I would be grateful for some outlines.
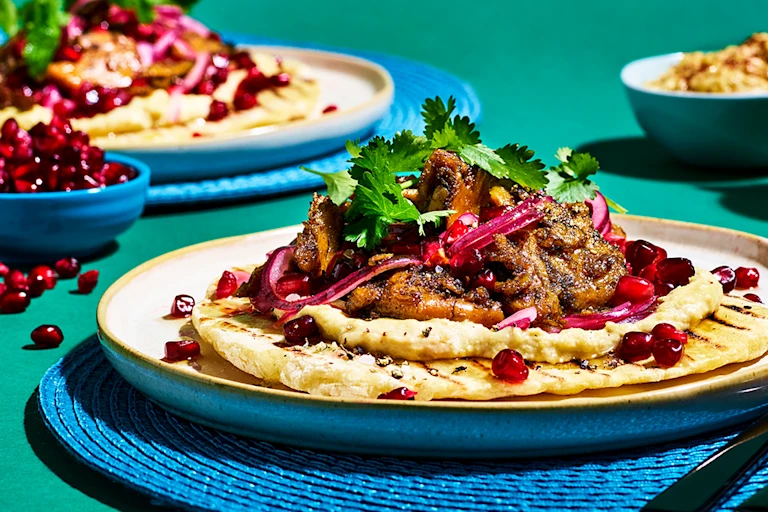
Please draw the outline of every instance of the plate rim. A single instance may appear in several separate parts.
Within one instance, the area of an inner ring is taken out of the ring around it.
[[[185,380],[233,392],[261,395],[260,398],[299,402],[311,406],[334,404],[348,406],[396,408],[400,407],[434,409],[449,411],[497,412],[501,410],[530,412],[534,411],[555,412],[574,408],[595,410],[632,405],[636,406],[650,403],[665,404],[696,399],[704,395],[716,394],[740,384],[768,377],[768,365],[764,365],[763,370],[740,376],[729,375],[714,383],[699,382],[667,387],[605,397],[588,397],[576,395],[553,395],[557,399],[542,401],[529,396],[524,402],[516,399],[476,401],[398,401],[313,395],[299,391],[289,391],[248,384],[200,373],[192,373],[144,354],[119,339],[109,328],[106,321],[106,314],[112,298],[137,276],[167,261],[208,248],[231,243],[258,235],[294,233],[301,225],[293,225],[284,227],[211,240],[176,249],[146,261],[124,274],[108,288],[99,300],[96,317],[99,338],[104,349],[119,353],[135,364],[149,371],[157,371],[169,378]],[[614,215],[617,220],[624,218],[641,222],[687,229],[694,229],[747,238],[768,249],[768,238],[734,229],[688,222],[634,215]],[[759,358],[738,364],[756,362]],[[646,383],[643,385],[652,386],[659,383]],[[677,379],[671,379],[663,382],[672,382]]]
[[[290,129],[295,130],[319,125],[329,119],[342,120],[346,117],[354,116],[366,110],[373,110],[382,105],[388,107],[394,99],[395,88],[394,81],[389,72],[381,65],[365,58],[336,51],[329,51],[283,45],[245,44],[237,44],[236,47],[255,49],[267,49],[295,52],[330,57],[336,60],[359,66],[375,74],[383,83],[383,88],[375,93],[373,97],[365,102],[348,109],[329,113],[317,118],[305,119],[257,127],[230,133],[224,133],[211,137],[194,138],[184,141],[168,141],[160,140],[139,145],[119,146],[109,146],[109,151],[130,153],[134,152],[151,153],[171,150],[202,149],[211,149],[224,143],[234,143],[246,141],[262,135]]]

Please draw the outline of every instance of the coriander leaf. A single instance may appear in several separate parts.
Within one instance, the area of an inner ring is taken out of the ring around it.
[[[609,207],[621,214],[625,214],[629,211],[617,203],[610,199],[604,195],[603,196],[604,198]]]
[[[385,220],[378,217],[363,217],[358,220],[345,226],[344,231],[345,240],[355,243],[359,247],[367,247],[372,248],[379,244],[381,239],[389,233],[389,223]]]
[[[585,179],[589,176],[595,174],[599,168],[599,164],[597,160],[588,153],[572,153],[565,164],[565,168],[566,166],[577,179]]]
[[[572,153],[572,149],[568,147],[562,147],[557,150],[555,157],[561,162],[567,162]]]
[[[481,144],[474,145],[467,145],[459,148],[457,152],[462,159],[469,164],[477,166],[487,171],[498,178],[506,178],[503,166],[504,160],[490,148]]]
[[[125,9],[133,10],[136,14],[138,21],[145,24],[153,21],[155,14],[155,6],[165,3],[171,3],[158,0],[112,0],[113,3]]]
[[[469,117],[461,117],[458,115],[453,118],[452,126],[456,133],[458,138],[465,144],[470,145],[478,144],[481,142],[479,132],[475,128],[474,123],[471,123]]]
[[[18,32],[18,16],[17,9],[12,0],[0,0],[0,27],[9,39],[12,37]]]
[[[358,141],[354,141],[348,140],[346,143],[346,148],[352,157],[353,158],[358,158],[361,152],[361,148]]]
[[[506,177],[532,190],[542,190],[547,184],[547,177],[542,171],[545,166],[540,159],[533,159],[534,151],[529,150],[527,146],[519,146],[517,143],[512,145],[507,145],[495,151],[504,161],[504,166],[506,169]]]
[[[442,210],[436,211],[426,212],[420,215],[416,222],[418,223],[420,235],[424,236],[425,234],[424,227],[426,223],[432,223],[438,225],[442,218],[449,216],[457,212],[453,210]]]
[[[353,178],[359,181],[366,170],[386,169],[388,164],[388,158],[391,153],[391,143],[379,135],[371,139],[365,147],[359,148],[358,156],[353,157],[350,161],[353,165],[350,169],[350,173]]]
[[[551,170],[547,175],[549,182],[547,185],[546,192],[560,203],[569,203],[582,202],[587,199],[593,199],[598,189],[597,185],[588,180],[580,180],[564,176],[562,172],[555,170]]]
[[[427,98],[422,107],[422,116],[426,125],[424,134],[427,139],[432,139],[434,132],[441,130],[450,122],[450,117],[455,107],[456,101],[452,96],[448,98],[447,106],[439,96],[434,99]]]
[[[346,201],[354,192],[357,181],[350,176],[349,171],[346,170],[334,173],[325,173],[301,166],[301,170],[320,176],[324,181],[328,190],[328,195],[334,204],[340,205]]]
[[[432,151],[430,146],[426,138],[414,135],[409,129],[401,132],[396,133],[391,144],[391,155],[389,156],[387,164],[390,172],[397,174],[407,172],[420,171],[423,167],[424,162]]]
[[[48,66],[52,61],[60,43],[62,28],[68,21],[68,15],[64,10],[61,0],[36,0],[25,5],[22,11],[26,43],[22,53],[30,75],[34,77],[40,77],[45,74]]]
[[[449,124],[442,129],[434,132],[431,141],[431,148],[435,149],[442,148],[450,150],[457,151],[464,145],[453,127]]]

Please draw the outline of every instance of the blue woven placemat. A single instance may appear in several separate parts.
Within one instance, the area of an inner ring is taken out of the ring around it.
[[[457,112],[478,121],[482,112],[479,101],[471,86],[452,75],[428,65],[397,57],[377,53],[343,49],[308,43],[297,43],[243,35],[225,34],[226,39],[239,44],[270,44],[340,52],[368,59],[388,69],[395,83],[395,95],[393,104],[384,119],[377,124],[374,130],[376,134],[391,137],[396,131],[407,129],[420,132],[424,127],[420,113],[421,105],[425,98],[439,95],[444,98],[453,95],[457,101]],[[148,198],[149,206],[217,201],[270,196],[294,191],[315,189],[324,186],[320,178],[300,170],[298,165],[305,165],[323,172],[334,172],[344,168],[349,157],[344,149],[335,153],[286,167],[227,178],[151,186]]]
[[[463,511],[514,510],[635,510],[698,464],[735,434],[723,433],[660,447],[590,457],[492,462],[426,461],[341,455],[278,446],[205,428],[179,418],[152,404],[120,377],[107,362],[95,338],[80,345],[45,374],[38,391],[42,416],[53,433],[74,455],[88,465],[164,503],[183,508],[230,511],[277,510],[459,510]],[[740,502],[768,483],[768,465],[764,465],[739,485],[719,509],[732,511]]]

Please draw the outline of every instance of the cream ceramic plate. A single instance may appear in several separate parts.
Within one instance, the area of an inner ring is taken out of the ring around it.
[[[298,226],[244,236],[218,240],[178,250],[145,263],[120,279],[104,294],[98,309],[99,334],[107,357],[122,376],[160,406],[191,420],[224,430],[269,441],[335,451],[434,457],[506,457],[555,455],[601,451],[667,441],[734,424],[758,415],[767,402],[765,389],[768,384],[768,356],[749,363],[730,365],[710,373],[659,383],[588,392],[569,397],[547,395],[504,401],[480,402],[402,402],[315,397],[292,391],[259,387],[257,379],[232,367],[204,343],[198,371],[186,363],[168,364],[161,361],[165,341],[177,339],[180,332],[190,333],[185,321],[165,319],[174,296],[184,292],[201,300],[210,281],[228,267],[258,262],[266,252],[295,238]],[[722,265],[758,267],[763,275],[768,275],[768,239],[724,229],[631,216],[615,216],[632,239],[644,238],[664,246],[670,255],[686,256],[707,269]]]
[[[193,181],[250,172],[309,159],[319,155],[343,148],[346,141],[362,138],[371,132],[376,122],[382,119],[393,101],[394,87],[391,76],[383,67],[364,59],[336,53],[287,47],[240,45],[259,52],[278,55],[303,62],[312,68],[312,73],[319,82],[321,94],[314,113],[308,119],[180,142],[152,142],[141,146],[109,147],[114,151],[133,156],[151,165],[153,183],[177,181]],[[336,105],[339,110],[323,115],[322,110],[329,105]]]

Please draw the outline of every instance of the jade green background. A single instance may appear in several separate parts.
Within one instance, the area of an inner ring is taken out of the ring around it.
[[[427,62],[450,71],[474,84],[484,107],[482,134],[491,147],[514,141],[530,145],[550,164],[557,146],[586,147],[595,154],[605,170],[598,180],[604,192],[635,213],[729,227],[768,236],[768,176],[723,170],[705,171],[678,166],[644,138],[629,109],[618,76],[621,65],[635,58],[678,50],[713,49],[742,40],[755,31],[768,30],[768,3],[763,1],[677,2],[666,0],[514,1],[427,1],[401,0],[352,2],[202,0],[193,13],[214,28],[384,52]],[[101,283],[91,296],[69,295],[75,283],[67,280],[33,304],[24,315],[0,315],[1,386],[0,399],[0,510],[91,511],[109,508],[146,510],[151,501],[85,468],[66,455],[41,424],[34,400],[35,389],[44,371],[70,349],[95,333],[95,308],[101,292],[124,272],[159,254],[197,242],[297,223],[304,219],[309,192],[270,200],[194,210],[151,212],[119,239],[117,251],[85,265],[102,271]],[[31,330],[41,323],[56,323],[64,329],[66,340],[60,349],[45,351],[23,350]]]

